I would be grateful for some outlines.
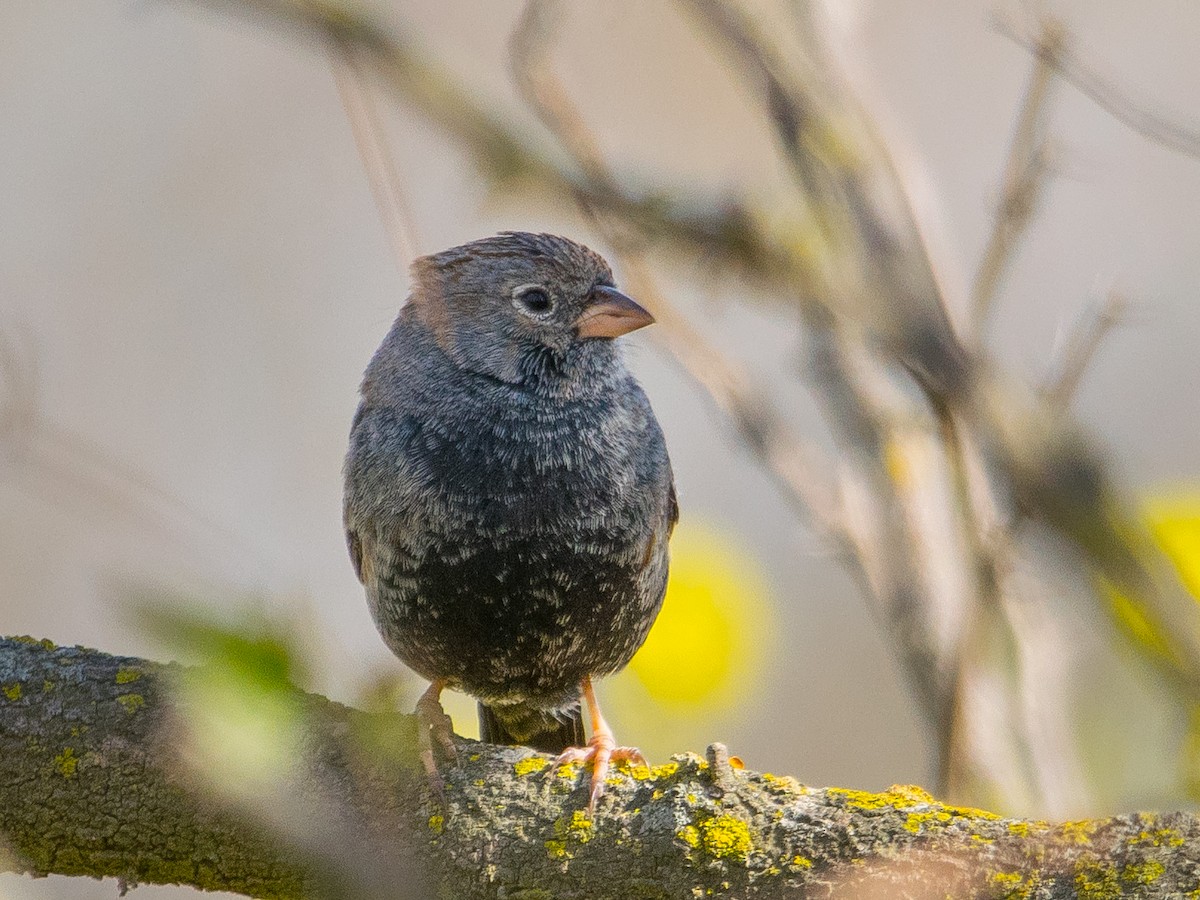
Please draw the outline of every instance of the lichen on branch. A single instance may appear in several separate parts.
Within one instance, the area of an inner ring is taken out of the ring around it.
[[[3,867],[29,873],[124,877],[129,882],[179,883],[264,897],[335,896],[573,897],[612,898],[858,896],[865,890],[889,896],[1078,897],[1169,897],[1200,891],[1200,824],[1192,814],[1136,815],[1062,824],[1004,819],[991,812],[942,804],[918,787],[900,786],[881,793],[805,786],[791,778],[741,769],[718,744],[704,757],[684,753],[653,767],[631,766],[612,773],[595,819],[586,816],[586,779],[575,765],[552,770],[547,757],[525,750],[460,741],[458,765],[446,769],[446,805],[435,806],[417,774],[411,717],[362,713],[277,683],[240,693],[247,708],[229,713],[235,723],[260,714],[263,702],[300,711],[286,751],[260,758],[242,796],[233,796],[188,736],[196,717],[211,729],[213,710],[200,710],[205,685],[230,686],[231,671],[186,669],[24,638],[0,639],[0,760],[0,830],[12,851]]]

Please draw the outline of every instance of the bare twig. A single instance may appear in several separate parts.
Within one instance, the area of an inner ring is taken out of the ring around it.
[[[1086,371],[1098,348],[1108,334],[1125,320],[1130,301],[1124,294],[1114,290],[1108,292],[1101,302],[1089,306],[1078,323],[1067,335],[1050,372],[1047,376],[1042,391],[1047,403],[1053,408],[1064,409],[1070,404]]]
[[[1073,49],[1064,46],[1052,54],[1038,36],[1010,19],[997,18],[995,26],[1000,33],[1035,54],[1046,58],[1061,77],[1116,119],[1152,142],[1184,155],[1200,158],[1200,126],[1172,119],[1169,115],[1152,110],[1132,97],[1111,79],[1099,73]]]
[[[367,76],[359,63],[357,47],[345,41],[333,39],[330,51],[332,72],[383,223],[390,240],[395,258],[403,272],[418,254],[419,242],[415,221],[407,204],[397,166],[389,148]]]
[[[986,323],[1006,267],[1010,263],[1018,241],[1025,232],[1035,212],[1047,170],[1048,149],[1044,134],[1044,112],[1057,64],[1065,49],[1065,29],[1055,20],[1046,20],[1037,39],[1038,47],[1015,126],[1006,161],[1000,199],[995,221],[973,283],[972,298],[974,325],[977,332]]]

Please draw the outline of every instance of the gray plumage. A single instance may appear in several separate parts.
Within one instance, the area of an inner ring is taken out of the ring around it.
[[[577,243],[555,236],[508,232],[420,259],[414,266],[414,291],[366,370],[345,465],[345,523],[350,551],[377,626],[391,650],[419,674],[477,697],[500,724],[504,737],[535,744],[563,718],[577,719],[581,680],[622,669],[642,643],[661,606],[668,572],[668,538],[678,513],[664,438],[645,395],[623,363],[617,342],[609,337],[580,337],[602,329],[585,324],[604,297],[618,296],[605,260]]]

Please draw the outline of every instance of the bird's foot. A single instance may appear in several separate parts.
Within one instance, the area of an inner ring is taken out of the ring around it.
[[[418,728],[417,738],[419,755],[432,793],[439,803],[444,803],[444,781],[438,769],[434,754],[435,746],[452,766],[457,762],[457,753],[453,740],[452,720],[445,712],[440,702],[441,684],[434,682],[417,702],[415,712]]]
[[[605,780],[611,764],[616,762],[625,761],[638,765],[649,765],[646,759],[638,748],[616,746],[615,740],[611,732],[605,730],[593,735],[586,748],[571,747],[562,752],[556,759],[549,770],[550,775],[563,765],[576,763],[591,764],[591,776],[588,809],[589,817],[593,814],[597,802],[604,792]]]

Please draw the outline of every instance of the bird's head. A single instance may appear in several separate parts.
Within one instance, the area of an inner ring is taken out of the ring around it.
[[[545,234],[507,232],[417,259],[413,266],[413,310],[431,330],[440,346],[459,367],[513,384],[544,383],[615,358],[612,339],[654,322],[654,318],[638,304],[615,289],[611,269],[600,255],[566,238]]]

